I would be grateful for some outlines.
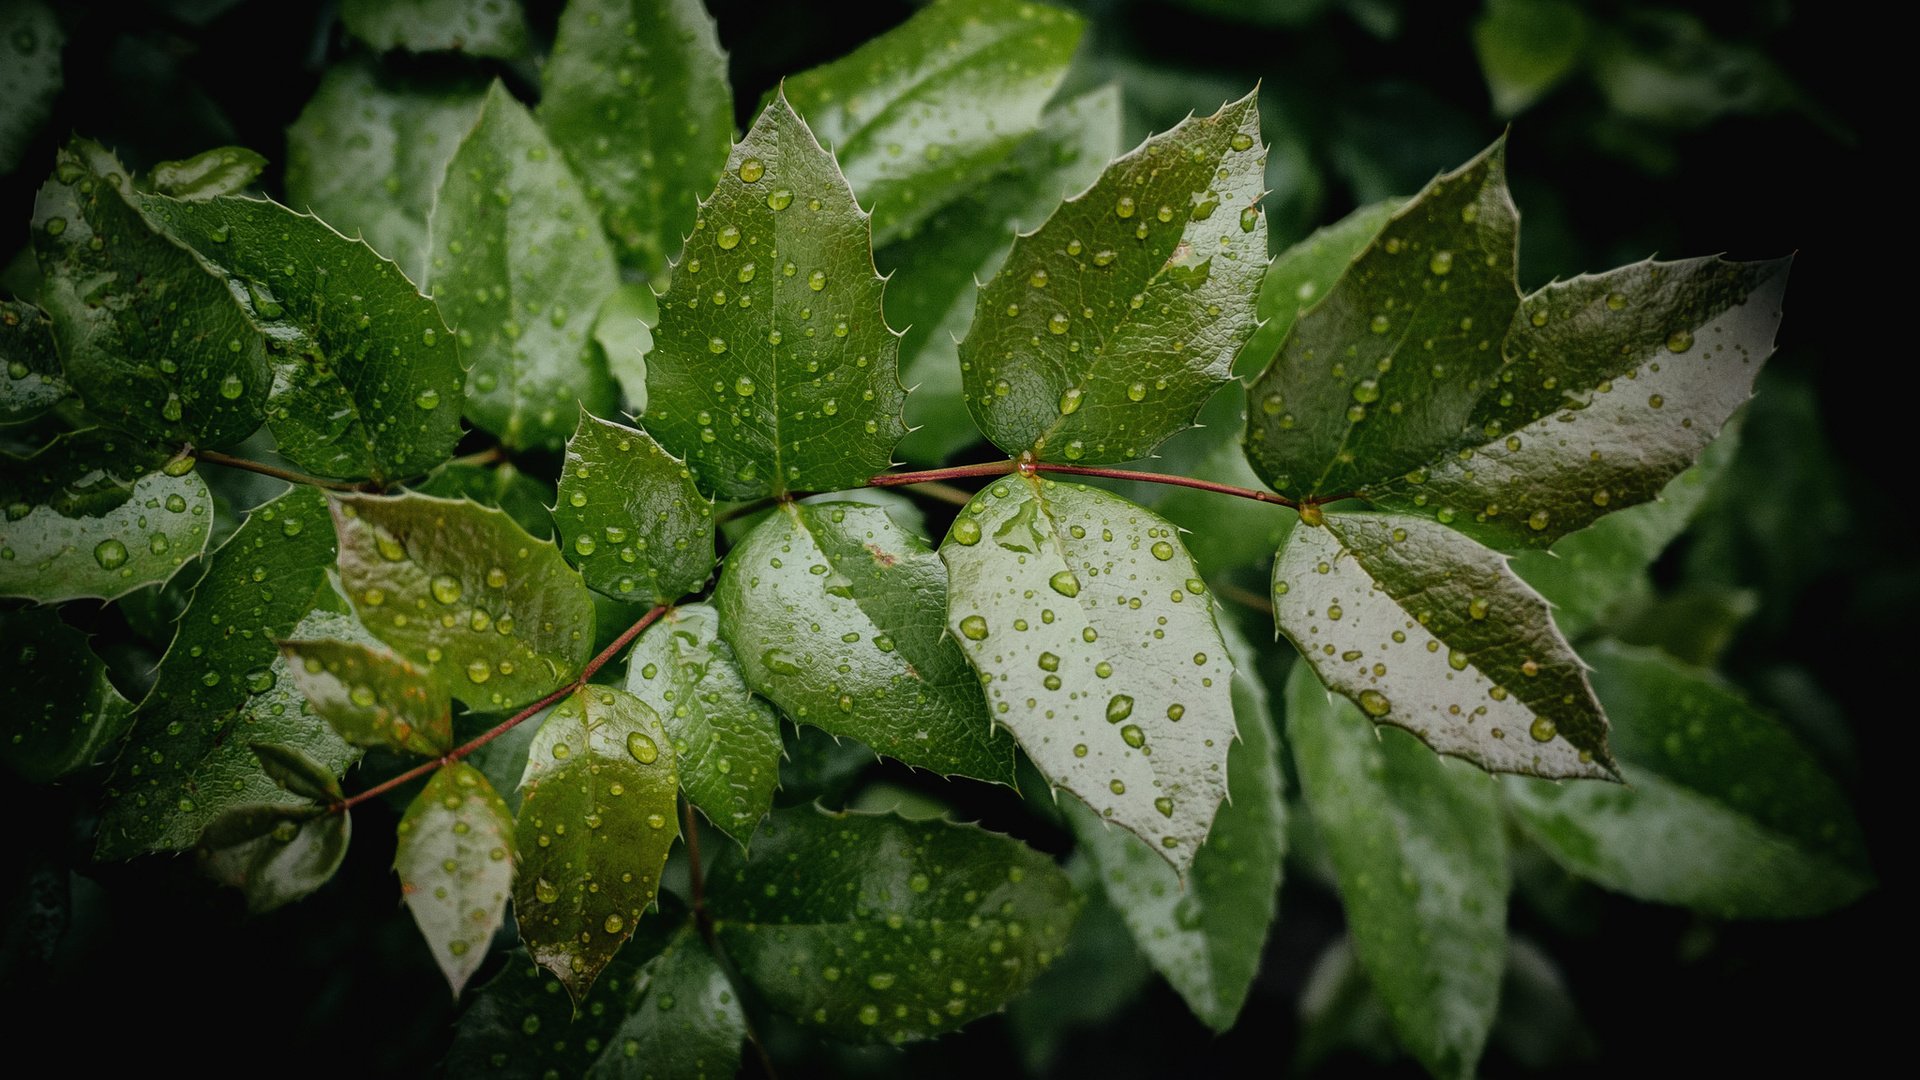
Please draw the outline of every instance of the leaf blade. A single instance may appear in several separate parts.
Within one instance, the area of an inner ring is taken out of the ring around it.
[[[394,653],[347,640],[289,640],[279,644],[289,670],[312,711],[330,724],[350,744],[365,747],[383,747],[410,754],[438,757],[453,748],[450,702],[445,687],[410,662]]]
[[[715,564],[712,502],[699,491],[686,464],[666,452],[648,433],[595,417],[582,410],[577,429],[568,442],[554,515],[563,554],[579,569],[588,586],[612,598],[633,603],[668,604],[702,589]]]
[[[402,896],[456,998],[487,957],[487,946],[503,921],[515,865],[511,857],[514,820],[503,800],[476,768],[457,760],[438,769],[408,807],[399,824],[393,870],[400,876]]]

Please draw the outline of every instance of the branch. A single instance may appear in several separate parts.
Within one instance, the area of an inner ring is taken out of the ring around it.
[[[1016,472],[1029,475],[1035,473],[1056,473],[1184,487],[1286,507],[1297,510],[1348,496],[1309,499],[1304,504],[1277,494],[1189,477],[1133,470],[1011,459],[1004,461],[902,473],[881,474],[868,479],[868,486],[883,487],[926,485],[928,493],[947,501],[965,504],[964,493],[945,483],[952,480],[1002,476]]]
[[[1078,475],[1184,487],[1277,505],[1299,510],[1302,504],[1278,494],[1189,477],[1132,470],[1042,462],[1035,462],[1026,467],[1032,471]]]
[[[271,477],[290,483],[311,486],[327,490],[349,492],[377,492],[385,489],[373,481],[358,482],[324,479],[216,451],[188,447],[182,450],[182,454],[205,462]]]

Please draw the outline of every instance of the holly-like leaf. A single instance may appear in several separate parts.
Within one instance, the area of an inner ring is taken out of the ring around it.
[[[23,460],[0,455],[0,504],[7,508],[0,526],[0,595],[22,597],[44,603],[79,598],[115,599],[140,588],[171,579],[178,569],[205,549],[213,522],[213,499],[196,471],[179,472],[164,452],[152,452],[133,437],[99,428],[63,435],[34,456]]]
[[[381,52],[402,48],[411,52],[456,51],[479,57],[514,58],[526,52],[529,43],[525,15],[518,0],[344,0],[339,11],[347,32]]]
[[[1198,410],[1231,376],[1232,361],[1254,328],[1256,297],[1266,262],[1265,224],[1259,209],[1264,161],[1256,95],[1250,94],[1205,118],[1191,117],[1112,163],[1090,189],[1064,203],[1036,232],[1019,237],[1001,270],[979,293],[973,325],[959,351],[968,405],[981,431],[1010,455],[1030,451],[1043,460],[1106,463],[1142,458],[1169,436],[1191,425]]]
[[[846,502],[799,503],[784,503],[730,553],[713,596],[722,634],[733,648],[746,682],[795,720],[861,741],[878,753],[933,772],[1012,784],[1013,742],[993,729],[977,680],[942,624],[947,602],[947,572],[939,557],[877,507]]]
[[[39,300],[50,316],[67,379],[94,414],[125,430],[176,446],[188,442],[218,447],[240,441],[259,427],[270,381],[266,344],[220,276],[186,248],[154,230],[141,214],[126,170],[98,144],[76,139],[60,151],[55,173],[39,190],[33,222],[33,243],[43,277]]]
[[[800,808],[776,812],[757,834],[750,859],[730,847],[718,858],[707,883],[717,934],[726,954],[771,1005],[836,1039],[901,1043],[937,1036],[1000,1009],[1027,986],[1063,949],[1080,905],[1069,880],[1051,859],[1012,839],[972,825]]]
[[[1471,1076],[1496,1014],[1506,942],[1507,854],[1495,783],[1480,773],[1437,757],[1402,732],[1376,729],[1356,707],[1330,697],[1304,667],[1296,667],[1286,689],[1288,733],[1306,802],[1335,866],[1348,925],[1363,968],[1386,1004],[1394,1035],[1434,1076]]]
[[[836,165],[782,96],[777,95],[729,157],[717,188],[704,204],[674,272],[648,359],[648,429],[671,451],[685,457],[703,487],[726,499],[749,499],[792,491],[855,488],[890,465],[892,449],[905,431],[897,366],[898,339],[881,314],[882,281],[873,267],[866,220]]]
[[[951,576],[947,625],[981,677],[996,722],[1009,728],[1049,782],[1075,794],[1101,817],[1138,835],[1184,875],[1227,790],[1227,756],[1234,729],[1230,687],[1233,667],[1215,622],[1213,601],[1172,525],[1134,504],[1091,487],[1013,476],[980,492],[957,518],[940,550]]]
[[[1228,783],[1232,801],[1222,805],[1184,883],[1167,861],[1138,836],[1107,826],[1090,812],[1074,805],[1067,817],[1081,846],[1095,863],[1102,885],[1142,951],[1200,1019],[1218,1033],[1232,1029],[1257,972],[1277,905],[1286,835],[1278,745],[1264,687],[1253,675],[1237,671],[1232,680],[1232,702],[1240,740],[1229,752]],[[1255,654],[1237,635],[1232,635],[1235,658],[1250,662]]]
[[[1642,900],[1686,906],[1720,918],[1795,918],[1819,914],[1850,902],[1874,885],[1861,832],[1842,790],[1787,727],[1705,673],[1691,670],[1655,652],[1608,644],[1592,650],[1593,680],[1614,722],[1614,744],[1627,787],[1509,782],[1509,803],[1524,830],[1569,871]]]
[[[658,713],[673,745],[684,792],[717,827],[743,844],[772,806],[783,751],[777,713],[749,689],[732,649],[720,633],[720,613],[704,603],[671,609],[639,639],[628,659],[627,689]]]
[[[0,380],[0,424],[13,424],[33,419],[71,393],[54,346],[51,324],[46,315],[32,304],[4,299],[0,304],[0,364],[4,364],[4,378]]]
[[[541,726],[530,749],[515,834],[514,906],[521,934],[535,960],[559,977],[578,1007],[590,987],[653,904],[661,870],[678,831],[676,812],[677,779],[673,746],[652,709],[623,690],[588,685],[562,701]]]
[[[554,484],[523,472],[509,461],[486,465],[470,463],[455,459],[412,488],[419,493],[451,499],[469,499],[481,505],[501,509],[535,539],[550,540],[554,532],[550,506],[556,501]]]
[[[528,111],[497,82],[489,89],[477,122],[448,163],[430,218],[427,279],[471,366],[465,415],[512,447],[559,449],[571,429],[579,406],[601,415],[616,408],[616,389],[590,337],[599,307],[619,284],[613,254],[603,233],[591,225],[596,215],[569,168]]]
[[[285,641],[282,646],[289,670],[313,712],[328,722],[350,744],[365,747],[385,747],[406,753],[437,757],[453,747],[449,700],[446,687],[411,662],[391,652],[344,640]]]
[[[1378,723],[1405,728],[1439,753],[1461,757],[1491,771],[1557,778],[1615,778],[1605,717],[1588,684],[1584,667],[1554,625],[1546,602],[1512,572],[1505,557],[1454,531],[1417,517],[1389,514],[1326,514],[1322,525],[1295,528],[1272,568],[1276,623],[1328,686],[1350,698]]]
[[[135,713],[132,732],[108,786],[97,849],[101,858],[125,858],[143,851],[179,849],[193,845],[205,826],[227,808],[252,804],[286,802],[287,797],[260,768],[248,744],[258,742],[293,746],[339,774],[356,755],[326,724],[309,714],[275,642],[292,637],[353,637],[353,623],[337,614],[315,610],[317,596],[332,597],[324,582],[335,551],[324,498],[311,488],[297,487],[257,508],[213,556],[178,624],[177,634],[159,665],[155,684]]]
[[[1038,127],[1043,109],[1064,78],[1086,24],[1078,14],[1020,0],[935,0],[902,24],[835,61],[784,80],[783,91],[839,161],[855,191],[872,204],[876,244],[903,236],[932,212],[961,197],[998,167],[1018,142]]]
[[[659,300],[647,285],[628,282],[622,285],[603,304],[592,334],[605,357],[609,372],[618,385],[631,413],[637,415],[644,413],[646,405],[646,357],[653,347],[653,328],[659,322]]]
[[[584,666],[593,645],[594,614],[589,592],[552,544],[534,540],[505,513],[466,502],[410,494],[394,497],[343,495],[333,502],[333,521],[339,537],[339,578],[355,610],[372,634],[427,672],[447,694],[479,710],[503,710],[532,701],[570,681]]]
[[[714,525],[711,501],[699,491],[686,464],[664,451],[648,433],[581,412],[575,433],[568,442],[554,515],[563,554],[578,568],[588,586],[620,601],[649,605],[667,604],[700,590],[712,573],[714,562]]]
[[[278,786],[301,799],[318,803],[338,801],[345,797],[335,773],[326,765],[309,756],[301,749],[281,743],[250,741],[248,746],[263,770]]]
[[[268,162],[264,156],[243,147],[229,146],[206,151],[183,160],[160,162],[149,173],[150,187],[161,196],[188,201],[198,201],[239,193],[256,179]]]
[[[46,783],[92,764],[125,731],[133,706],[109,681],[104,664],[89,646],[87,636],[61,620],[52,608],[0,612],[0,656],[9,668],[12,706],[0,743],[0,761],[30,783]]]
[[[1498,115],[1511,117],[1525,110],[1575,70],[1587,42],[1589,27],[1587,14],[1572,0],[1489,0],[1472,29],[1474,49]]]
[[[464,762],[450,762],[436,771],[408,808],[399,824],[394,869],[400,878],[403,897],[456,998],[486,957],[488,944],[503,920],[514,870],[512,855],[514,820],[505,803],[480,772]]]
[[[210,823],[195,852],[200,869],[216,882],[241,890],[251,913],[262,914],[307,896],[330,880],[343,862],[352,832],[349,814],[320,812],[317,808],[240,806]]]
[[[660,273],[694,224],[699,194],[711,189],[728,154],[734,132],[732,92],[713,20],[698,0],[571,0],[562,11],[553,49],[541,73],[543,92],[537,115],[552,140],[577,171],[621,259],[651,276]]]
[[[1256,469],[1276,491],[1296,498],[1349,493],[1369,483],[1400,476],[1453,446],[1502,365],[1500,343],[1520,299],[1514,279],[1518,229],[1517,214],[1505,186],[1504,142],[1499,142],[1454,172],[1442,175],[1397,211],[1317,304],[1297,318],[1274,360],[1248,389],[1247,453]]]
[[[307,208],[347,235],[360,235],[373,249],[398,263],[413,282],[424,283],[427,257],[427,220],[449,160],[478,117],[485,87],[468,80],[435,81],[403,78],[381,70],[370,62],[350,60],[331,67],[297,120],[288,128],[287,192],[290,205]]]
[[[11,174],[49,114],[63,84],[62,50],[66,40],[53,9],[40,0],[18,0],[0,7],[0,100],[8,104],[0,113],[0,173]]]
[[[269,338],[274,379],[266,410],[278,452],[305,468],[329,477],[393,480],[421,474],[447,459],[462,434],[459,411],[466,378],[460,351],[433,301],[421,295],[396,265],[317,219],[267,200],[230,197],[185,201],[148,196],[139,203],[150,217],[225,271],[252,319]]]
[[[1386,200],[1359,207],[1337,222],[1323,227],[1275,257],[1265,272],[1256,306],[1261,323],[1248,340],[1236,365],[1244,373],[1264,369],[1278,351],[1299,315],[1317,303],[1335,284],[1404,203],[1400,200]]]
[[[691,926],[682,928],[645,970],[645,989],[613,1035],[587,1076],[595,1080],[736,1076],[739,1071],[742,1043],[747,1035],[747,1018],[729,977]]]
[[[1706,258],[1667,263],[1649,261],[1548,286],[1523,301],[1505,341],[1505,368],[1476,404],[1459,445],[1428,463],[1362,492],[1380,505],[1432,517],[1499,547],[1542,547],[1608,513],[1653,498],[1676,475],[1689,466],[1750,394],[1754,379],[1772,351],[1790,260],[1742,263]]]
[[[1008,1004],[1008,1025],[1030,1075],[1045,1077],[1074,1030],[1106,1025],[1142,992],[1153,978],[1153,969],[1135,944],[1130,930],[1098,885],[1097,873],[1086,858],[1076,856],[1067,863],[1066,871],[1083,898],[1082,909],[1062,954],[1024,993]]]

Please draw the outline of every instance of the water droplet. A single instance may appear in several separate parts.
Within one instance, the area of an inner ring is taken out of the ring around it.
[[[449,574],[438,574],[430,582],[430,590],[433,596],[438,602],[448,605],[454,604],[460,599],[463,592],[463,586],[459,579]]]
[[[1367,689],[1361,692],[1359,696],[1359,703],[1364,711],[1371,717],[1378,718],[1387,715],[1392,709],[1391,700],[1377,690]]]
[[[466,674],[470,681],[477,685],[483,684],[489,680],[492,674],[492,668],[485,660],[476,658],[467,665]]]
[[[791,190],[782,188],[770,192],[766,198],[766,205],[772,210],[777,212],[785,209],[792,204],[794,196]]]
[[[1174,809],[1174,804],[1172,799],[1164,796],[1155,799],[1154,803],[1155,809],[1165,817],[1171,819]]]
[[[434,410],[440,403],[441,397],[438,391],[430,387],[421,391],[415,400],[416,406],[423,410]]]
[[[972,546],[978,543],[982,536],[982,531],[978,523],[970,517],[962,517],[955,522],[952,531],[952,538],[958,543],[964,546]]]
[[[1239,217],[1239,224],[1242,231],[1252,233],[1259,223],[1259,208],[1250,206],[1242,210]]]
[[[1085,394],[1079,387],[1071,387],[1064,391],[1060,397],[1058,407],[1061,415],[1071,415],[1079,408]]]
[[[1170,560],[1174,554],[1174,548],[1169,542],[1162,540],[1154,543],[1150,549],[1151,553],[1156,560],[1165,561]]]
[[[725,250],[730,250],[738,245],[741,236],[740,231],[736,226],[728,225],[720,230],[716,236],[716,241],[719,247]]]
[[[746,375],[742,375],[737,378],[734,387],[735,393],[742,397],[750,397],[756,392],[756,386],[754,380]]]
[[[1121,218],[1131,218],[1135,212],[1135,202],[1131,196],[1122,196],[1117,202],[1115,210],[1116,215]]]
[[[1058,335],[1064,335],[1069,328],[1069,320],[1067,314],[1057,312],[1049,318],[1048,329],[1051,334]]]
[[[813,270],[808,277],[808,285],[810,290],[817,292],[822,291],[825,287],[827,280],[826,274],[820,270]]]
[[[625,923],[622,917],[616,913],[608,915],[603,922],[603,930],[610,935],[618,935],[625,927]]]
[[[867,982],[874,990],[884,990],[894,986],[897,977],[892,973],[886,972],[875,972],[869,975]]]
[[[591,556],[597,548],[597,543],[591,535],[582,534],[576,537],[573,545],[576,553],[582,556]]]
[[[1443,276],[1450,272],[1453,262],[1453,256],[1451,252],[1442,250],[1433,253],[1429,261],[1429,269],[1433,274]]]
[[[1473,620],[1484,620],[1488,615],[1490,608],[1489,602],[1483,598],[1474,598],[1469,602],[1468,613]]]
[[[1539,509],[1532,512],[1528,519],[1528,526],[1535,531],[1540,531],[1546,528],[1550,519],[1549,513],[1544,509]]]
[[[110,571],[117,569],[128,561],[128,550],[121,541],[113,539],[101,541],[94,549],[94,558],[102,569]]]
[[[1251,148],[1254,141],[1251,135],[1244,132],[1236,132],[1229,140],[1231,148],[1237,151],[1244,151]]]
[[[1557,732],[1557,726],[1554,721],[1543,716],[1534,719],[1530,727],[1530,734],[1535,741],[1544,742],[1552,741]]]
[[[556,885],[543,878],[536,880],[535,889],[535,896],[540,903],[551,904],[557,901],[559,897],[559,891]],[[534,1030],[538,1027],[537,1018],[528,1018],[534,1021]]]
[[[763,176],[765,171],[763,163],[758,158],[747,158],[738,166],[737,175],[741,181],[749,184],[757,182]]]
[[[1666,343],[1669,350],[1676,354],[1688,352],[1693,344],[1693,336],[1691,331],[1683,328],[1672,332],[1669,336]]]
[[[637,761],[643,764],[652,764],[658,759],[659,751],[657,744],[647,734],[640,732],[630,732],[625,740],[629,754]]]
[[[1069,570],[1062,570],[1052,575],[1049,580],[1049,585],[1056,593],[1070,598],[1076,596],[1080,590],[1080,584],[1075,574]]]
[[[1617,292],[1613,292],[1608,294],[1605,301],[1607,308],[1612,311],[1618,311],[1623,309],[1627,306],[1628,300],[1624,294]]]
[[[1129,746],[1137,749],[1144,745],[1145,739],[1142,729],[1136,725],[1128,724],[1121,729],[1122,740]]]
[[[1131,715],[1134,702],[1132,696],[1121,694],[1112,696],[1106,707],[1106,717],[1109,723],[1118,723]]]
[[[717,354],[721,354],[726,352],[728,348],[727,343],[724,338],[718,336],[714,336],[709,339],[708,346],[710,353]]]
[[[987,637],[989,632],[987,624],[984,618],[978,615],[970,615],[961,620],[959,627],[963,635],[971,640],[978,641],[983,640]]]

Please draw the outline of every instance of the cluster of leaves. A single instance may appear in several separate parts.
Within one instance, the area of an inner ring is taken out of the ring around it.
[[[494,954],[509,912],[523,946],[474,997],[451,1053],[459,1070],[730,1072],[759,1006],[848,1042],[921,1040],[1051,993],[1116,925],[1210,1027],[1236,1023],[1272,920],[1288,841],[1306,822],[1346,906],[1353,950],[1342,975],[1382,1001],[1394,1038],[1435,1074],[1470,1074],[1493,1026],[1508,955],[1509,823],[1568,871],[1629,895],[1739,918],[1814,914],[1872,885],[1844,796],[1784,727],[1700,671],[1587,634],[1688,521],[1726,455],[1713,441],[1746,401],[1780,318],[1786,263],[1646,262],[1520,294],[1502,144],[1392,203],[1369,206],[1268,261],[1262,128],[1253,93],[1120,152],[1119,95],[1109,87],[1055,103],[1083,27],[1077,16],[1017,0],[941,0],[864,48],[775,88],[741,139],[713,23],[692,0],[570,0],[530,109],[501,83],[409,81],[377,57],[396,48],[520,59],[533,48],[517,3],[342,4],[343,24],[369,51],[332,69],[289,135],[286,204],[246,194],[264,160],[232,147],[136,173],[84,138],[65,147],[35,202],[33,292],[0,311],[4,418],[34,453],[5,463],[0,625],[27,707],[0,757],[38,783],[100,767],[99,857],[185,850],[264,910],[325,884],[347,852],[352,807],[422,779],[401,816],[395,867],[407,905],[456,995]],[[914,768],[1055,800],[1079,848],[1067,868],[1015,838],[947,820],[774,805],[800,725]],[[1300,653],[1277,710],[1217,586],[1268,566],[1275,627]],[[103,601],[171,644],[131,686],[61,614]],[[865,488],[986,476],[933,545],[912,502]],[[296,483],[251,501],[203,474],[236,465]],[[970,453],[982,436],[1000,451],[984,463],[889,477],[897,453],[932,464]],[[698,817],[732,841],[703,862]],[[349,798],[340,781],[364,754],[369,787]]]

